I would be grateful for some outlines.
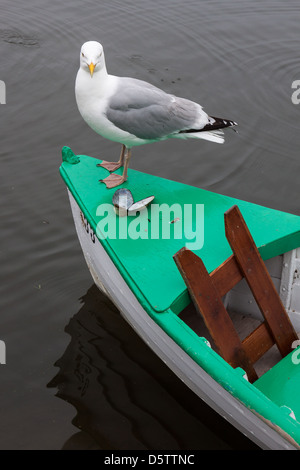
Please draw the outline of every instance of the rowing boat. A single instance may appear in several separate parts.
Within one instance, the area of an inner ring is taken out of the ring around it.
[[[98,166],[101,161],[85,155],[75,155],[70,148],[64,147],[62,153],[63,161],[59,171],[66,186],[77,233],[87,265],[95,283],[113,302],[126,320],[146,343],[191,390],[262,449],[293,450],[300,448],[300,351],[297,333],[300,329],[300,217],[134,170],[129,170],[128,179],[120,188],[130,191],[134,201],[141,201],[151,196],[151,203],[140,210],[127,212],[123,218],[112,201],[117,188],[108,189],[99,181],[107,176],[107,170]],[[233,215],[241,217],[235,227],[240,228],[244,223],[242,235],[235,235],[229,224]],[[251,240],[249,255],[243,251],[248,242],[239,242],[248,229]],[[242,256],[252,266],[243,268]]]

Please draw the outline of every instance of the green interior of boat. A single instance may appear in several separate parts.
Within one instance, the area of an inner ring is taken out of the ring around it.
[[[109,189],[99,181],[109,175],[107,170],[96,166],[101,161],[85,155],[76,156],[68,147],[63,147],[63,162],[60,168],[61,175],[94,232],[102,236],[101,243],[123,277],[141,304],[158,325],[212,377],[228,391],[250,409],[287,433],[288,439],[300,447],[300,407],[298,397],[300,385],[300,366],[292,361],[292,353],[252,384],[243,379],[244,371],[230,366],[217,353],[207,346],[207,342],[184,324],[178,315],[191,301],[185,284],[173,260],[173,255],[186,244],[196,241],[199,246],[189,246],[203,261],[208,271],[213,271],[233,253],[226,239],[224,227],[224,213],[234,205],[238,205],[261,255],[264,260],[277,256],[300,246],[300,217],[208,191],[129,169],[128,181],[120,187],[130,189],[135,202],[154,194],[155,198],[148,209],[133,216],[120,218],[112,211],[102,212],[103,205],[112,205],[112,198],[117,188]],[[150,238],[153,221],[161,220],[165,215],[159,210],[162,204],[175,207],[167,215],[167,223],[170,229],[170,237]],[[103,230],[119,219],[126,224],[126,231],[133,222],[134,233],[140,231],[140,237],[118,237],[120,227],[116,227],[116,234],[111,231],[103,237]],[[181,221],[184,228],[179,238],[175,226]],[[198,235],[195,220],[197,205],[199,210],[197,222],[201,224]],[[200,211],[204,209],[204,220]],[[192,217],[188,211],[192,209]],[[190,236],[194,234],[195,240]]]
[[[286,407],[290,414],[292,411],[296,419],[300,422],[300,402],[299,398],[300,382],[300,350],[295,350],[281,360],[273,367],[263,375],[255,382],[255,386],[267,396],[268,398],[281,407]]]

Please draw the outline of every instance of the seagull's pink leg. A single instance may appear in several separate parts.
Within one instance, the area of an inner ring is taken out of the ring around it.
[[[98,164],[96,165],[104,168],[111,172],[115,171],[121,167],[122,166],[123,166],[124,161],[124,157],[125,149],[126,149],[125,145],[122,145],[122,148],[119,160],[118,162],[101,161],[103,162],[100,164]]]

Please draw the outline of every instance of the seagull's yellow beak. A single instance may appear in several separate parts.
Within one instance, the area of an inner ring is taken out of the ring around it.
[[[94,69],[95,69],[95,65],[91,62],[88,66],[89,68],[91,77],[93,77]]]

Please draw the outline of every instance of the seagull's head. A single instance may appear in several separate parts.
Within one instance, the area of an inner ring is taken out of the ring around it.
[[[94,41],[88,41],[82,45],[80,55],[80,67],[84,70],[89,72],[91,77],[93,77],[94,72],[99,71],[105,67],[105,62],[103,49],[102,45],[98,42]]]

